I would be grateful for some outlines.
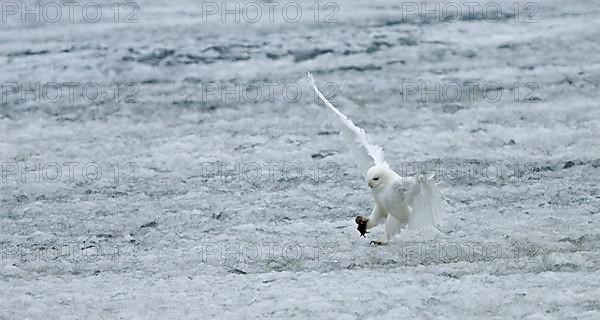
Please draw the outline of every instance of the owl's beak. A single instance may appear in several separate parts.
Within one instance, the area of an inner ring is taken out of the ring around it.
[[[374,187],[372,185],[370,181],[368,184],[371,189]]]

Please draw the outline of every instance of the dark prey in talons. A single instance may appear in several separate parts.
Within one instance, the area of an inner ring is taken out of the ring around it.
[[[367,225],[368,219],[361,216],[357,216],[354,221],[358,224],[357,229],[360,233],[360,237],[361,236],[366,238],[365,234],[368,233],[367,230]]]

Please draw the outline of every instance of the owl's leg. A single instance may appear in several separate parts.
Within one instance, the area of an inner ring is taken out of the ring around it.
[[[383,237],[376,241],[371,241],[371,244],[384,245],[388,243],[393,236],[399,232],[402,226],[402,225],[394,216],[390,215],[389,215],[386,220],[384,233]]]
[[[354,219],[358,226],[357,229],[361,234],[364,238],[364,234],[367,233],[367,230],[372,228],[380,223],[382,219],[386,219],[387,213],[381,209],[378,205],[375,205],[370,216],[366,218],[362,216],[358,216]]]
[[[370,229],[374,227],[380,223],[381,221],[387,217],[387,213],[383,210],[377,205],[375,205],[370,216],[369,217],[366,225],[367,229]]]

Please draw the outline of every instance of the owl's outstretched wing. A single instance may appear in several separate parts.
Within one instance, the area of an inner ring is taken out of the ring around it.
[[[442,213],[442,196],[435,183],[434,175],[422,175],[417,178],[418,192],[408,199],[408,205],[411,209],[408,226],[412,230],[419,230],[436,227],[441,223]]]
[[[315,83],[311,73],[309,71],[308,77],[313,88],[320,99],[337,117],[339,121],[337,126],[352,152],[354,161],[359,168],[365,180],[368,169],[374,165],[386,164],[384,157],[384,153],[382,148],[372,142],[363,129],[355,125],[347,116],[342,113],[326,99],[324,95],[320,92]]]

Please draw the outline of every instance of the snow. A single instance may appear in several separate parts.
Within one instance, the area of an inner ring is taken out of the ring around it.
[[[101,21],[20,22],[18,16],[8,16],[0,31],[0,136],[0,287],[0,319],[163,318],[222,319],[263,318],[383,319],[392,318],[449,319],[597,319],[600,315],[600,246],[598,177],[600,170],[598,83],[600,79],[600,4],[590,1],[538,1],[537,23],[523,23],[524,15],[510,16],[512,1],[496,1],[507,15],[495,23],[479,16],[450,23],[403,16],[401,3],[387,0],[338,2],[337,23],[323,23],[330,10],[323,7],[317,23],[308,3],[298,2],[305,14],[294,24],[281,17],[282,1],[270,23],[265,15],[255,24],[205,16],[200,2],[183,0],[164,5],[162,1],[139,1],[138,23],[113,22],[108,3]],[[328,110],[317,102],[304,75],[311,70],[326,95],[336,94],[337,106],[376,140],[383,141],[388,161],[398,172],[414,173],[416,165],[438,171],[448,210],[440,232],[401,233],[386,247],[369,246],[383,231],[380,227],[360,239],[353,217],[370,213],[373,199],[333,125]],[[40,98],[6,90],[25,84],[30,93],[36,85],[58,84],[62,88],[60,101],[52,102],[51,94],[38,91]],[[459,87],[463,96],[455,102],[440,91],[429,95],[409,91],[412,85],[430,90],[437,85]],[[83,85],[92,83],[104,93],[96,100],[93,89],[81,97]],[[257,103],[253,101],[252,83],[263,89]],[[240,90],[222,97],[221,83]],[[79,82],[69,101],[68,82]],[[486,97],[483,86],[497,84]],[[489,98],[501,92],[498,102]]]

